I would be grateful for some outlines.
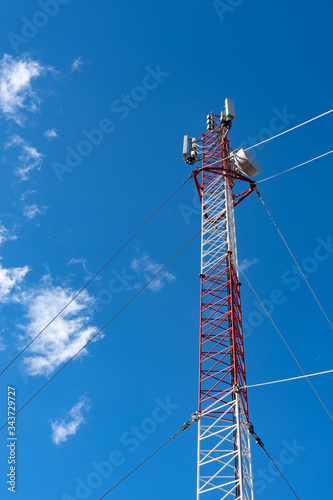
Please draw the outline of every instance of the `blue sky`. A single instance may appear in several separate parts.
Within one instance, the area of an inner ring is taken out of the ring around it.
[[[17,1],[1,6],[0,101],[1,162],[0,203],[0,360],[2,369],[18,352],[190,174],[182,159],[182,135],[200,136],[205,130],[207,112],[220,112],[227,96],[235,101],[236,118],[229,136],[233,146],[251,145],[332,108],[331,3],[242,1],[208,2],[123,2],[59,0],[34,2]],[[160,276],[121,313],[85,353],[68,366],[17,418],[17,499],[97,499],[132,468],[179,429],[197,408],[200,242],[197,238]],[[0,414],[3,424],[7,419],[7,385],[17,388],[17,406],[22,406],[83,343],[123,306],[139,288],[195,234],[201,223],[194,183],[189,182],[80,297],[0,379]],[[275,321],[306,373],[332,369],[333,333],[305,283],[297,278],[292,260],[255,193],[236,209],[238,252],[247,276],[262,300],[270,301],[278,289],[281,304],[266,303]],[[249,389],[250,416],[256,430],[302,500],[323,497],[330,486],[332,423],[305,380],[282,385]],[[259,185],[261,193],[329,317],[332,313],[330,278],[333,268],[331,209],[332,158],[327,157]],[[196,485],[196,431],[194,425],[115,491],[118,500],[132,498],[194,498]],[[242,295],[248,384],[300,375],[299,369],[244,281]],[[331,150],[332,114],[254,150],[262,168],[261,179]],[[272,472],[264,452],[252,443],[256,498],[290,498],[284,482]],[[0,450],[1,498],[11,498],[4,480],[8,471],[7,430],[2,431]],[[311,380],[330,413],[333,409],[329,376]]]

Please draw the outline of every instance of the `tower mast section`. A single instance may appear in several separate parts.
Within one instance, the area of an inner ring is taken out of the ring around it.
[[[201,415],[198,428],[197,482],[197,500],[253,500],[253,487],[251,457],[248,423],[248,406],[245,365],[236,236],[234,214],[234,207],[255,189],[256,185],[249,177],[257,173],[259,168],[254,157],[248,158],[244,151],[230,152],[228,135],[234,116],[233,102],[227,99],[225,111],[218,117],[212,113],[207,118],[208,131],[202,135],[202,148],[201,167],[194,169],[193,174],[202,206],[201,259],[200,349],[199,370],[199,411]],[[183,155],[186,162],[192,164],[199,161],[197,140],[185,136]],[[234,180],[247,184],[247,190],[234,195]]]

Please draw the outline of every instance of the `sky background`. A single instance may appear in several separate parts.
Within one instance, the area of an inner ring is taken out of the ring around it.
[[[182,159],[183,134],[199,137],[206,130],[206,116],[211,110],[219,114],[227,96],[235,101],[236,118],[229,136],[233,147],[254,144],[332,108],[331,20],[333,7],[330,2],[245,1],[205,2],[101,1],[93,2],[69,0],[40,2],[18,0],[0,6],[0,224],[0,369],[4,368],[24,346],[180,185],[191,171]],[[97,499],[168,438],[197,410],[200,244],[199,237],[111,323],[84,354],[73,362],[17,417],[17,500],[49,500]],[[25,354],[0,377],[0,425],[7,421],[7,385],[17,388],[17,405],[21,407],[89,337],[105,324],[200,228],[200,215],[194,183],[189,182]],[[306,374],[332,369],[333,332],[305,283],[296,277],[294,264],[255,193],[235,209],[239,259],[261,300],[267,300],[279,290],[280,304],[265,303]],[[305,380],[249,390],[250,417],[259,436],[302,500],[326,497],[331,486],[332,422]],[[327,157],[259,185],[260,191],[328,316],[332,316],[331,281],[333,266],[331,199],[332,157]],[[151,500],[196,498],[196,433],[195,424],[109,495],[121,500],[136,497]],[[243,279],[242,299],[248,384],[300,375],[300,370]],[[332,114],[253,150],[262,167],[259,180],[332,150]],[[276,476],[263,452],[253,441],[252,454],[256,498],[275,500],[293,497],[280,477]],[[7,429],[2,430],[0,441],[1,499],[11,498],[5,481],[8,470]],[[329,411],[333,412],[330,374],[311,381]]]

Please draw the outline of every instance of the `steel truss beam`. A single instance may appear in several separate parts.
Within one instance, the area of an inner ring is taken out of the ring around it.
[[[233,179],[240,177],[235,175],[229,160],[229,142],[223,129],[219,124],[214,131],[203,135],[203,151],[200,183],[198,170],[193,172],[202,205],[201,300],[200,351],[199,410],[202,415],[199,423],[198,440],[198,473],[197,500],[221,500],[226,499],[253,500],[253,490],[249,434],[246,424],[248,420],[248,403],[246,390],[238,392],[233,389],[238,386],[246,387],[246,381],[239,280],[236,238],[234,216],[234,206],[255,189],[255,184],[244,177],[250,184],[249,189],[234,197],[233,192]]]

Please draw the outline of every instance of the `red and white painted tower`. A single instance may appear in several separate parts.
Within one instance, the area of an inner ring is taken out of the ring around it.
[[[243,150],[230,152],[228,135],[234,115],[232,100],[226,100],[226,110],[218,116],[211,114],[207,116],[208,131],[200,141],[185,136],[183,155],[186,162],[192,164],[201,160],[201,164],[193,173],[202,206],[201,260],[201,308],[200,331],[199,404],[200,417],[198,432],[198,459],[197,500],[220,500],[224,499],[253,500],[253,485],[248,420],[248,404],[246,387],[246,379],[243,336],[234,211],[234,207],[257,187],[250,178],[260,169],[253,156]],[[239,194],[234,194],[234,182],[241,186],[247,185]]]

